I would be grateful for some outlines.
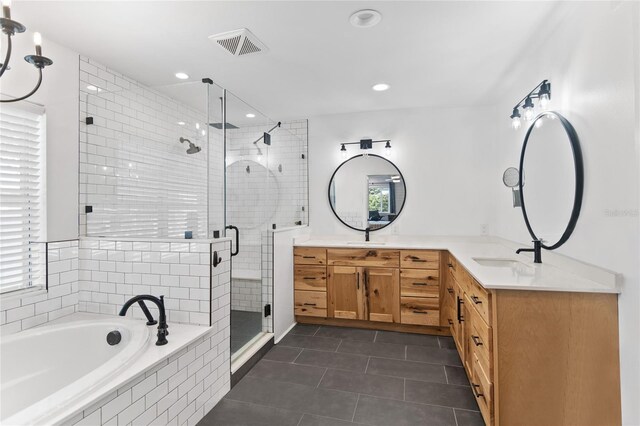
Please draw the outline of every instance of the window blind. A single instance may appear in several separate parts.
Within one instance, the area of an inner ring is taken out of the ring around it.
[[[0,110],[0,293],[32,286],[40,283],[43,267],[41,248],[42,244],[36,243],[42,240],[42,205],[44,117],[44,108],[22,102],[20,105],[1,105]]]

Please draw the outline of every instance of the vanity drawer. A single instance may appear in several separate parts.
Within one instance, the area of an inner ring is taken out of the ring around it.
[[[295,310],[295,315],[306,316],[323,317],[327,317],[327,293],[318,291],[305,291],[297,290],[294,292]]]
[[[400,267],[405,268],[434,269],[439,270],[440,266],[440,254],[438,251],[428,250],[402,250],[400,253]]]
[[[486,424],[489,425],[493,424],[492,417],[493,419],[493,384],[487,377],[480,364],[477,357],[474,355],[471,379],[472,390],[475,396],[483,418]]]
[[[439,297],[440,289],[439,270],[409,269],[400,269],[401,291],[401,296],[424,297]]]
[[[348,249],[336,248],[327,250],[328,265],[345,266],[367,266],[390,267],[399,267],[399,250],[364,249],[360,248]]]
[[[492,330],[480,316],[477,311],[469,308],[468,312],[469,318],[467,318],[469,328],[468,343],[467,343],[477,358],[488,378],[490,379],[493,373],[492,364]],[[465,303],[470,305],[473,303],[467,294]]]
[[[401,323],[404,324],[425,325],[432,326],[439,326],[440,324],[439,299],[435,298],[409,297],[401,297]]]
[[[326,291],[326,266],[296,266],[294,268],[294,290]]]
[[[326,248],[306,247],[294,247],[294,263],[301,265],[326,265]]]
[[[476,280],[469,276],[469,283],[466,290],[467,293],[471,302],[471,306],[475,307],[477,311],[487,324],[491,325],[491,296]]]

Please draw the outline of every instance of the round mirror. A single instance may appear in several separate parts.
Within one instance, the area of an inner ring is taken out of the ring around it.
[[[582,155],[577,135],[570,122],[556,112],[543,112],[536,118],[526,134],[521,154],[519,172],[519,186],[524,220],[532,238],[542,240],[542,247],[549,250],[557,249],[568,240],[576,225],[582,202],[584,179]],[[523,186],[523,175],[526,171],[527,185]]]
[[[406,188],[403,176],[397,167],[391,162],[383,157],[372,154],[361,154],[348,159],[337,168],[330,181],[328,193],[330,205],[337,218],[348,227],[360,231],[381,229],[394,221],[402,210],[406,199]]]

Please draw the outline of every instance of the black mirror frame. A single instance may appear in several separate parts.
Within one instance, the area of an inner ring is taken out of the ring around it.
[[[367,156],[380,158],[388,162],[395,167],[402,180],[405,190],[402,205],[395,218],[385,225],[374,229],[370,229],[371,232],[382,229],[392,224],[398,218],[405,206],[407,195],[407,186],[403,175],[399,168],[390,160],[382,156],[375,154],[358,154],[346,160],[339,165],[333,173],[330,179],[327,192],[329,205],[335,217],[343,224],[349,228],[361,232],[365,232],[367,229],[360,229],[352,226],[343,221],[336,212],[331,202],[331,185],[338,170],[348,162],[357,158]]]
[[[549,246],[542,243],[542,247],[548,250],[553,250],[558,248],[566,242],[574,231],[580,212],[582,203],[584,188],[584,167],[581,149],[578,137],[576,131],[568,120],[558,113],[553,111],[547,111],[538,115],[532,123],[526,134],[523,144],[520,158],[519,169],[519,188],[521,199],[521,206],[524,219],[527,228],[534,241],[539,239],[533,230],[529,221],[526,210],[525,194],[523,190],[523,169],[526,150],[530,135],[534,128],[537,121],[544,119],[545,116],[552,116],[559,120],[569,138],[573,155],[576,181],[573,207],[571,215],[565,231],[557,242]]]

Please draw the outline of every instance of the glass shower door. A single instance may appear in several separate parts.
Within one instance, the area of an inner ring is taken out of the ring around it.
[[[278,198],[274,191],[277,187],[274,174],[269,165],[270,137],[268,133],[276,124],[234,95],[227,92],[225,114],[226,119],[224,128],[226,145],[225,168],[226,216],[225,221],[226,235],[234,238],[231,277],[231,354],[239,353],[256,339],[271,330],[271,317],[265,317],[265,306],[269,303],[267,298],[270,293],[266,260],[263,255],[263,241],[271,225],[273,216],[277,208]]]

